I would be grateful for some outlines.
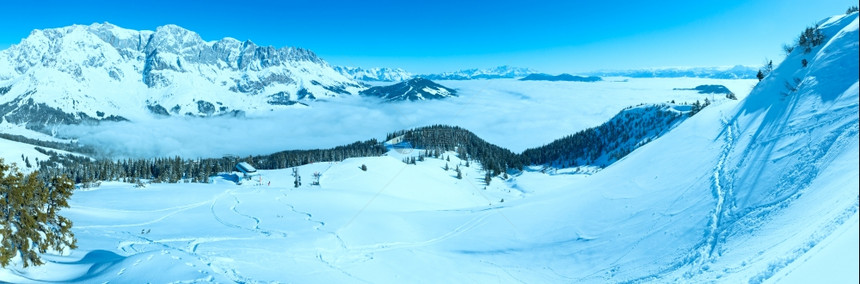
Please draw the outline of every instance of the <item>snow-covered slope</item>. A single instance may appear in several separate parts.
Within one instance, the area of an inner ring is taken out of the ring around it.
[[[292,104],[297,100],[315,97],[331,97],[356,94],[360,87],[355,81],[342,75],[309,50],[287,47],[258,46],[252,42],[226,38],[216,41],[204,41],[198,34],[174,25],[161,26],[154,31],[134,31],[105,23],[86,26],[78,25],[53,29],[35,30],[18,44],[0,52],[0,113],[8,123],[22,124],[36,120],[29,128],[52,123],[75,123],[83,121],[136,119],[153,115],[193,115],[198,116],[239,115],[243,112],[266,110]]]
[[[344,75],[355,80],[364,81],[398,82],[407,80],[412,78],[412,74],[400,68],[389,68],[385,67],[381,68],[368,68],[368,69],[357,67],[339,66],[335,66],[334,69]]]
[[[442,99],[452,97],[456,97],[456,90],[448,88],[427,79],[418,77],[392,85],[372,87],[360,92],[361,96],[378,97],[388,102],[399,101],[418,101]]]
[[[469,246],[461,246],[473,262],[488,259],[493,266],[500,267],[521,281],[620,282],[765,282],[793,263],[832,233],[844,227],[856,227],[858,206],[858,23],[856,13],[826,19],[821,26],[827,38],[827,43],[807,54],[796,50],[743,101],[736,105],[732,101],[707,108],[663,137],[643,147],[601,172],[566,186],[568,193],[503,211],[508,220],[500,218],[476,229]],[[501,235],[514,235],[508,241],[495,243],[480,242]],[[786,82],[792,82],[799,77],[802,83],[785,96]],[[805,58],[811,63],[804,69],[800,63]],[[846,264],[835,261],[829,265],[839,267]],[[490,230],[495,227],[509,229],[503,232]],[[523,183],[521,188],[538,190]],[[541,272],[528,273],[529,267]],[[534,261],[542,265],[523,264]]]
[[[513,78],[520,78],[537,72],[529,68],[513,67],[505,65],[487,69],[469,69],[450,72],[446,72],[435,74],[431,74],[417,75],[420,77],[432,80],[461,80],[484,79]]]

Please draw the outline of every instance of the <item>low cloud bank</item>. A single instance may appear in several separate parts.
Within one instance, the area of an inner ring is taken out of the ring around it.
[[[313,103],[307,108],[248,114],[245,118],[218,117],[214,118],[176,117],[128,122],[103,123],[97,126],[69,126],[61,130],[62,135],[78,137],[80,143],[94,146],[114,158],[139,158],[180,156],[188,158],[264,154],[293,149],[327,148],[373,138],[382,140],[387,132],[435,124],[456,125],[470,130],[490,142],[518,152],[530,147],[536,147],[585,128],[595,126],[609,119],[624,107],[641,103],[659,103],[674,99],[694,101],[707,96],[671,90],[675,88],[704,83],[720,83],[722,80],[702,79],[678,79],[670,80],[646,79],[632,80],[625,82],[580,83],[576,82],[524,82],[509,80],[443,81],[443,85],[459,89],[460,97],[439,101],[386,103],[364,98],[345,98]],[[739,94],[749,90],[732,90]]]

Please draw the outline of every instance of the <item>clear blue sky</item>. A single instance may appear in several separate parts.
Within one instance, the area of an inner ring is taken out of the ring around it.
[[[205,41],[231,37],[264,45],[305,47],[312,50],[332,64],[368,67],[401,67],[413,73],[438,72],[477,67],[490,67],[505,64],[531,68],[550,73],[649,67],[686,66],[758,65],[768,58],[778,61],[781,57],[781,44],[790,42],[806,27],[827,16],[843,13],[849,6],[858,4],[853,0],[810,0],[714,1],[710,0],[632,1],[463,1],[323,1],[160,1],[26,1],[15,0],[2,2],[3,12],[0,16],[0,49],[17,43],[32,30],[98,22],[109,22],[125,28],[153,30],[160,25],[176,24],[199,33]]]

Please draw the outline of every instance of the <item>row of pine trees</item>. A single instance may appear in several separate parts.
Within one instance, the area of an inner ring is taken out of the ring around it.
[[[540,147],[528,149],[519,154],[487,142],[468,130],[455,126],[435,125],[390,133],[386,136],[387,141],[398,137],[415,148],[425,149],[435,157],[445,151],[455,151],[459,157],[478,161],[490,177],[513,171],[519,171],[529,165],[545,165],[562,168],[586,165],[603,167],[623,157],[645,143],[665,132],[683,116],[676,111],[672,111],[668,105],[645,106],[642,111],[623,111],[604,124],[577,132]],[[371,139],[329,149],[293,150],[258,156],[188,159],[177,157],[167,158],[111,160],[107,159],[93,160],[87,157],[68,154],[63,155],[40,147],[36,150],[50,156],[50,160],[36,161],[40,176],[45,181],[49,177],[66,175],[76,183],[86,185],[93,182],[108,181],[138,182],[142,180],[158,183],[197,182],[208,183],[211,176],[231,171],[238,162],[247,162],[259,169],[282,169],[316,162],[339,161],[349,158],[383,155],[387,150],[378,140]],[[698,105],[697,111],[706,105]]]
[[[599,126],[586,129],[554,141],[543,146],[529,149],[520,154],[514,153],[509,150],[487,142],[468,130],[456,126],[436,125],[394,132],[387,135],[387,141],[399,137],[416,148],[429,149],[430,153],[438,153],[442,151],[456,151],[458,156],[478,161],[491,177],[513,170],[521,170],[528,165],[546,165],[560,168],[587,165],[604,167],[622,158],[640,146],[658,137],[684,118],[684,114],[674,110],[667,104],[642,107],[641,111],[632,111],[628,108],[618,114],[607,122]],[[696,101],[688,115],[694,114],[706,106]]]
[[[157,183],[196,182],[208,183],[209,177],[225,172],[230,172],[238,162],[247,162],[259,169],[280,169],[298,166],[316,162],[339,161],[349,158],[356,157],[378,156],[384,154],[387,150],[377,140],[373,139],[328,149],[298,150],[283,151],[267,155],[250,156],[242,158],[236,157],[189,159],[184,159],[179,157],[167,158],[110,160],[104,159],[94,161],[85,157],[68,154],[62,155],[56,152],[37,147],[37,150],[51,157],[49,160],[37,162],[41,179],[64,175],[70,178],[75,182],[86,185],[93,182],[108,181],[138,182],[142,179]]]

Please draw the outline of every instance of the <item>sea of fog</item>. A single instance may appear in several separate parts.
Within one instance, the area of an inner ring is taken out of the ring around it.
[[[605,122],[625,107],[642,103],[689,102],[706,99],[724,99],[723,95],[706,95],[690,91],[672,90],[676,88],[690,88],[704,84],[722,84],[742,98],[748,94],[757,80],[732,80],[689,78],[608,78],[604,81],[595,83],[575,82],[520,81],[511,79],[456,81],[439,81],[438,83],[458,90],[459,97],[437,101],[384,103],[374,99],[351,97],[322,100],[309,103],[310,107],[267,112],[249,113],[243,118],[216,117],[212,118],[176,117],[127,122],[103,123],[97,126],[70,126],[62,129],[60,134],[79,138],[80,143],[94,146],[114,158],[134,157],[138,158],[174,156],[190,157],[220,157],[226,155],[240,155],[266,154],[284,150],[326,148],[374,138],[382,140],[386,134],[398,130],[437,124],[456,125],[472,131],[485,140],[517,152],[542,145],[564,136]]]

